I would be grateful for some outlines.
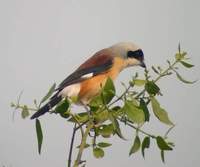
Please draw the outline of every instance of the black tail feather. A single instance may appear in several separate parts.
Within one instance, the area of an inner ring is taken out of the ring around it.
[[[62,97],[60,96],[53,96],[55,97],[51,98],[49,102],[39,109],[36,113],[31,116],[31,119],[33,119],[37,118],[42,115],[46,113],[47,112],[62,100]]]

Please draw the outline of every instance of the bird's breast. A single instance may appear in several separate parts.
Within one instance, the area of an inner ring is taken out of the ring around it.
[[[91,78],[81,82],[80,85],[80,91],[78,96],[80,101],[84,104],[88,104],[92,98],[99,94],[102,88],[105,84],[108,77],[110,77],[114,81],[120,72],[124,67],[124,61],[120,58],[118,58],[116,57],[113,62],[113,64],[112,66],[107,72],[94,76]]]

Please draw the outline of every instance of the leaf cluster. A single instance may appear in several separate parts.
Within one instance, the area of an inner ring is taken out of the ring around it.
[[[183,67],[189,69],[193,67],[188,61],[187,53],[180,51],[180,45],[178,51],[175,55],[174,61],[167,61],[167,66],[164,70],[161,66],[153,67],[145,70],[143,79],[136,73],[132,78],[128,85],[122,84],[126,88],[120,96],[116,94],[116,90],[112,80],[108,77],[106,84],[103,86],[100,94],[94,98],[86,108],[86,111],[74,114],[71,110],[71,106],[74,100],[72,99],[64,99],[50,112],[65,119],[70,123],[75,125],[70,150],[72,153],[74,136],[76,131],[80,131],[82,138],[80,142],[81,144],[77,146],[78,152],[77,158],[75,159],[74,166],[78,166],[86,161],[81,161],[83,150],[91,147],[94,157],[101,158],[105,156],[105,149],[111,146],[113,144],[106,141],[114,136],[117,136],[123,140],[126,140],[124,133],[121,129],[121,125],[124,124],[128,128],[133,128],[133,143],[130,147],[129,156],[133,155],[140,150],[143,157],[145,157],[145,151],[150,148],[151,142],[155,142],[160,153],[162,161],[165,161],[164,152],[173,150],[174,144],[168,140],[168,135],[174,125],[167,112],[160,103],[158,99],[162,96],[161,89],[157,82],[161,79],[173,74],[175,74],[178,80],[186,84],[192,84],[197,81],[188,81],[181,76],[178,70]],[[37,111],[39,107],[51,97],[56,87],[54,83],[46,95],[42,99],[38,105],[36,100],[34,100],[34,108],[29,107],[26,105],[19,105],[19,99],[16,104],[12,102],[11,107],[21,111],[22,118],[28,118],[30,111]],[[150,122],[152,116],[155,116],[159,122],[169,127],[168,131],[166,132],[164,136],[152,134],[143,130],[143,126],[148,122]],[[36,119],[36,131],[38,143],[38,152],[41,153],[41,150],[43,138],[42,128],[39,119]],[[72,154],[69,154],[68,166],[71,167],[71,158]],[[157,75],[154,79],[152,76],[152,72]]]

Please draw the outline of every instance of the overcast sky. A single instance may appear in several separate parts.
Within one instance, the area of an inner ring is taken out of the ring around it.
[[[55,166],[60,167],[66,166],[67,157],[72,127],[64,119],[46,114],[41,120],[44,133],[42,156],[37,155],[37,145],[34,121],[21,119],[20,113],[16,113],[14,123],[12,119],[12,110],[10,106],[10,101],[15,101],[21,90],[23,90],[22,102],[26,104],[32,104],[33,98],[40,99],[54,82],[58,84],[84,61],[95,52],[103,48],[122,41],[131,41],[140,45],[144,52],[147,65],[165,65],[167,59],[173,59],[179,42],[191,57],[191,61],[197,66],[191,70],[180,70],[184,77],[192,80],[200,78],[200,54],[199,50],[200,36],[199,10],[200,4],[198,0],[154,0],[148,1],[142,0],[31,0],[0,0],[0,69],[1,83],[0,90],[1,94],[0,99],[0,166],[13,167],[51,167]],[[159,152],[153,144],[146,154],[145,161],[140,153],[129,157],[128,154],[134,134],[130,129],[124,134],[130,140],[126,142],[117,138],[113,139],[113,146],[105,150],[105,158],[98,160],[92,156],[91,149],[83,155],[87,160],[87,166],[91,167],[112,166],[118,167],[141,166],[156,166],[183,167],[200,165],[200,149],[199,140],[200,124],[199,97],[200,89],[199,82],[193,85],[185,85],[172,78],[158,82],[164,95],[160,100],[174,122],[176,126],[170,137],[176,144],[175,150],[166,154],[166,166],[161,163]],[[136,71],[142,73],[142,68],[130,68],[122,73],[115,83],[119,93],[121,90],[120,81],[127,82]],[[153,117],[147,129],[157,134],[165,131],[167,127],[160,123]]]

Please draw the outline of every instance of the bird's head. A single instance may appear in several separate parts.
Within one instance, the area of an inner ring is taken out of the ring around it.
[[[123,59],[125,63],[125,67],[133,66],[137,66],[138,65],[144,68],[146,68],[146,66],[144,62],[144,55],[142,50],[136,45],[130,42],[120,42],[122,43],[118,43],[110,47],[115,57],[119,57]]]

